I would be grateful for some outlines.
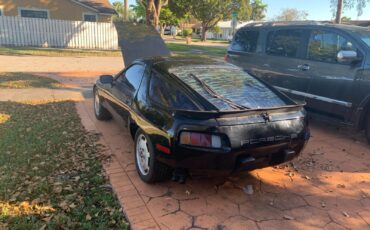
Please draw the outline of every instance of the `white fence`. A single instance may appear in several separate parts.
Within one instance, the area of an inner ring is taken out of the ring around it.
[[[0,45],[17,46],[49,47],[68,48],[91,49],[111,50],[118,49],[118,38],[116,29],[113,23],[84,22],[80,21],[52,20],[16,17],[0,16]]]

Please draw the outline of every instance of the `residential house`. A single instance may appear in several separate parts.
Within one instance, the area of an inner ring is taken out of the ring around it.
[[[360,26],[364,27],[368,27],[370,30],[370,20],[350,20],[352,21],[344,22],[344,24],[346,24]]]
[[[211,31],[207,32],[207,39],[212,39],[227,40],[231,40],[233,36],[233,34],[232,21],[230,20],[228,21],[222,21],[218,22],[217,26],[221,29],[220,33],[216,33],[212,32]],[[250,22],[238,22],[236,28],[237,29],[238,29],[244,26]]]
[[[33,18],[53,19],[62,20],[80,21],[101,22],[111,22],[112,17],[115,13],[115,11],[109,1],[110,0],[0,0],[0,16],[15,16]]]

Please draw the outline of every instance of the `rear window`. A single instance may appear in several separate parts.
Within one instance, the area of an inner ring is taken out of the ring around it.
[[[259,35],[259,31],[253,31],[243,30],[239,30],[236,34],[234,39],[231,45],[231,49],[234,51],[247,52],[252,52],[250,53],[256,52]]]
[[[301,43],[301,39],[303,35],[303,31],[302,30],[294,29],[285,29],[287,30],[282,30],[272,31],[268,33],[266,45],[266,53],[270,55],[289,57],[297,57],[299,48]]]
[[[149,96],[151,100],[167,108],[175,109],[188,110],[199,110],[190,99],[180,90],[168,81],[161,79],[157,73],[153,72],[151,76],[149,92]]]
[[[284,101],[262,83],[241,69],[231,65],[189,65],[187,66],[182,66],[169,69],[169,71],[180,78],[184,82],[214,105],[221,110],[235,110],[234,104],[242,106],[251,109],[274,107],[282,106],[286,105]],[[219,98],[211,94],[209,90],[199,82],[202,82],[214,92]],[[231,101],[233,103],[228,103],[227,101]]]

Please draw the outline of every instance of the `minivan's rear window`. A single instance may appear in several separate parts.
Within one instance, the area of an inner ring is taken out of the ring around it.
[[[271,31],[268,33],[266,45],[266,53],[270,55],[282,56],[287,57],[295,57],[298,55],[298,51],[301,43],[301,39],[303,35],[303,30],[295,29],[285,29],[283,30]]]
[[[259,35],[259,31],[240,29],[236,34],[234,39],[232,42],[230,47],[232,51],[248,52],[252,53],[256,52]]]
[[[219,109],[222,110],[236,110],[235,105],[238,105],[244,109],[253,109],[273,107],[278,107],[286,105],[284,101],[261,82],[244,71],[231,65],[189,65],[187,66],[180,66],[169,69],[169,72],[175,75]]]

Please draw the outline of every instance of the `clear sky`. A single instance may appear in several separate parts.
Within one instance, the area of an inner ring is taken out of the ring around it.
[[[310,20],[330,20],[332,17],[332,12],[330,6],[331,0],[263,0],[268,6],[267,15],[267,19],[270,19],[278,15],[282,9],[287,8],[296,8],[300,10],[304,10],[309,13],[308,18]],[[357,13],[355,8],[351,10],[345,10],[343,15],[349,17],[353,20],[359,19],[360,20],[370,20],[370,2],[364,10],[363,15],[357,18]],[[135,4],[135,0],[129,0],[129,4]],[[113,2],[118,0],[109,0]]]

